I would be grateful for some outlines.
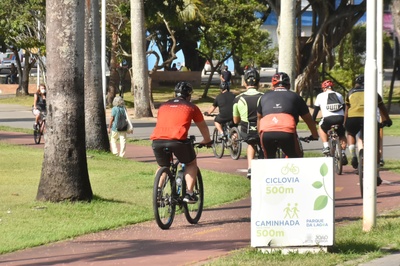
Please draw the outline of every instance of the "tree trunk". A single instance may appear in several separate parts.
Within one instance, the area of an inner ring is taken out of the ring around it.
[[[101,47],[99,1],[95,0],[88,0],[87,2],[85,20],[85,61],[84,65],[85,101],[85,121],[86,143],[86,148],[88,149],[104,151],[110,151],[110,146],[107,132],[106,119],[103,96],[102,94],[101,63]]]
[[[119,48],[119,43],[118,38],[119,40],[118,28],[113,25],[111,25],[112,30],[111,39],[111,43],[110,64],[110,76],[108,89],[107,98],[107,104],[108,106],[112,106],[112,104],[113,100],[118,92],[119,79],[119,75],[117,69],[118,67],[117,52]]]
[[[145,47],[146,43],[145,32],[144,9],[143,0],[131,0],[131,35],[132,57],[132,75],[131,82],[134,93],[135,118],[152,117],[152,113],[150,101],[150,94],[148,78],[148,67],[146,57],[146,52]]]
[[[44,156],[40,181],[36,200],[57,202],[62,201],[90,201],[93,196],[88,174],[85,144],[84,91],[84,56],[83,52],[84,46],[84,1],[48,0],[46,4],[46,18],[47,32],[52,35],[46,40],[48,73],[47,92],[47,127],[45,139]]]

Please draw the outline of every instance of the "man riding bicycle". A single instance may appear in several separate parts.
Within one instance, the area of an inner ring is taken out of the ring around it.
[[[249,141],[259,141],[259,138],[257,130],[257,107],[260,99],[263,94],[262,92],[258,92],[258,87],[260,79],[260,76],[258,72],[255,68],[250,68],[244,72],[244,79],[246,86],[246,92],[242,93],[235,97],[233,108],[233,119],[234,123],[240,125],[240,134],[243,140],[249,144]],[[255,151],[253,145],[247,145],[247,151],[248,169],[247,178],[250,179],[251,177],[251,161],[255,156]]]
[[[333,91],[333,82],[330,80],[326,80],[320,84],[323,92],[317,95],[314,105],[314,111],[312,117],[315,122],[320,109],[322,113],[322,117],[319,123],[319,135],[323,143],[323,147],[322,154],[330,154],[330,150],[328,140],[328,132],[333,125],[338,125],[337,132],[341,143],[342,149],[342,164],[347,165],[348,161],[345,153],[347,142],[344,126],[343,127],[344,119],[344,101],[343,97],[340,93]]]
[[[192,84],[185,82],[179,82],[175,88],[175,94],[176,98],[170,100],[162,104],[159,109],[157,118],[157,122],[154,130],[150,137],[153,141],[152,145],[153,151],[159,167],[170,167],[170,155],[164,151],[166,148],[175,155],[180,162],[186,164],[185,171],[185,178],[187,185],[187,189],[184,201],[188,203],[193,203],[197,202],[197,197],[193,193],[193,189],[196,181],[197,171],[197,163],[196,154],[191,142],[188,139],[188,133],[192,120],[193,120],[203,136],[202,144],[211,145],[210,133],[203,116],[198,106],[190,102],[193,91]]]
[[[223,130],[222,125],[231,122],[233,123],[233,116],[232,112],[233,106],[233,102],[236,96],[232,93],[224,86],[221,83],[220,88],[220,92],[221,92],[215,99],[212,106],[211,106],[207,112],[204,112],[204,115],[209,116],[218,106],[219,110],[219,114],[215,117],[214,122],[215,126],[219,132],[219,136],[220,138],[224,137],[223,134]]]
[[[360,139],[363,140],[364,109],[364,75],[359,75],[355,81],[355,87],[348,92],[345,102],[346,103],[345,118],[345,128],[347,132],[347,141],[350,153],[352,157],[351,164],[355,170],[358,168],[358,161],[355,148],[356,135],[360,132]],[[390,127],[392,125],[392,121],[389,116],[388,112],[383,102],[382,98],[378,93],[378,106],[380,114],[382,118],[382,123]],[[377,185],[379,186],[382,182],[382,181],[378,174],[377,179]],[[379,168],[379,158],[377,158],[378,162],[378,170]]]
[[[318,133],[314,122],[309,111],[308,107],[303,99],[297,94],[290,90],[290,78],[285,72],[277,72],[272,78],[272,82],[273,90],[265,93],[261,98],[258,108],[258,129],[260,134],[261,144],[264,150],[265,158],[275,158],[277,149],[279,146],[285,154],[290,158],[298,158],[303,157],[303,153],[300,147],[296,130],[297,125],[299,121],[299,116],[301,116],[312,134],[310,138],[314,139],[318,139]]]

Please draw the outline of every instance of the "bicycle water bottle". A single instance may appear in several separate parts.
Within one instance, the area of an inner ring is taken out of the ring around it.
[[[180,194],[181,193],[182,181],[184,177],[184,174],[185,166],[186,165],[182,164],[182,168],[177,172],[176,181],[177,190],[177,194]]]

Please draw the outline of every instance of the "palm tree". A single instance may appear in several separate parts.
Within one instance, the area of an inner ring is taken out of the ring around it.
[[[48,78],[47,110],[48,108],[46,139],[44,149],[44,156],[40,181],[36,198],[37,200],[57,202],[62,201],[90,201],[93,196],[88,173],[85,144],[84,92],[84,20],[85,1],[52,0],[46,0],[46,22],[48,35],[46,39]]]

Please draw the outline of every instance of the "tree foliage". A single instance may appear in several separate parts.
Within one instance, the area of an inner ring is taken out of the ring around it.
[[[205,24],[199,28],[200,32],[200,42],[199,53],[209,61],[211,65],[211,72],[209,80],[203,93],[202,97],[206,97],[209,85],[213,74],[226,60],[232,56],[236,56],[241,61],[243,65],[257,65],[273,59],[275,55],[268,50],[271,43],[268,32],[261,30],[262,20],[255,14],[266,11],[266,7],[257,1],[229,0],[218,0],[216,1],[203,1],[205,5],[201,8],[205,18]],[[214,66],[211,60],[218,60],[218,64]]]
[[[0,36],[2,36],[4,44],[9,48],[13,50],[14,54],[18,57],[18,49],[25,49],[25,55],[24,70],[17,59],[17,66],[20,79],[20,86],[17,92],[17,95],[23,95],[28,94],[29,76],[30,69],[37,60],[40,63],[44,72],[45,70],[44,65],[41,61],[41,55],[45,54],[45,29],[44,25],[45,15],[45,0],[29,0],[25,1],[19,0],[2,0],[0,3]]]

